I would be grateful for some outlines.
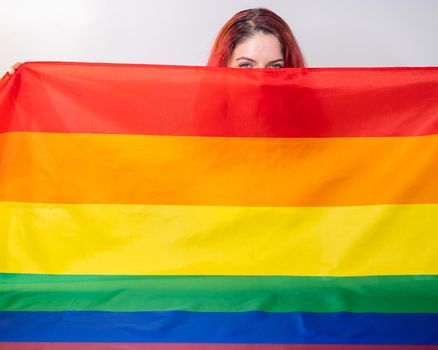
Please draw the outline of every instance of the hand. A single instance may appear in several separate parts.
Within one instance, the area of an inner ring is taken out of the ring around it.
[[[16,62],[8,71],[9,74],[11,75],[15,73],[15,72],[22,63],[23,62]]]

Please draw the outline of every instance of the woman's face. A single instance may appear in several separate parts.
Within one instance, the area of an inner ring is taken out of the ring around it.
[[[261,32],[257,32],[254,36],[237,45],[233,52],[228,64],[228,67],[235,68],[284,68],[284,59],[281,48],[281,45],[277,37],[271,34],[265,34]]]

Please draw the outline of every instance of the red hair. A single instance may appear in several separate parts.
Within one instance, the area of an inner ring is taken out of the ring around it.
[[[245,40],[252,37],[255,33],[260,32],[276,36],[281,45],[285,63],[285,67],[305,67],[305,61],[297,42],[288,24],[280,17],[270,10],[263,8],[256,8],[241,11],[234,15],[221,29],[214,43],[207,65],[209,66],[226,67],[236,46]]]

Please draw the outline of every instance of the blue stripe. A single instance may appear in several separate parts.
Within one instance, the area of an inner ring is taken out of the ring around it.
[[[438,344],[438,314],[395,314],[373,313],[302,313],[228,312],[230,313],[173,311],[157,312],[106,312],[84,311],[68,311],[64,312],[0,312],[0,341],[9,342],[163,342],[246,343],[297,344]]]

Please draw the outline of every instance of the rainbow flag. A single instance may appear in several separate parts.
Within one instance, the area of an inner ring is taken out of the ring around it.
[[[438,349],[438,68],[322,68],[255,70],[178,66],[45,62],[24,63],[15,74],[2,77],[0,87],[0,349],[16,350],[57,349],[255,350]]]

